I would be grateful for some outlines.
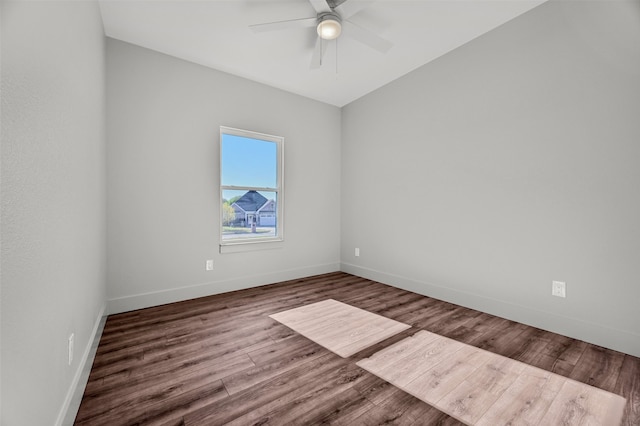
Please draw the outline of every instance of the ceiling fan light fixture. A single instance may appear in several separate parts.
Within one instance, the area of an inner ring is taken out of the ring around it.
[[[325,40],[331,40],[335,39],[339,37],[341,33],[341,25],[340,18],[336,14],[330,13],[319,17],[317,27],[317,32],[319,37]]]

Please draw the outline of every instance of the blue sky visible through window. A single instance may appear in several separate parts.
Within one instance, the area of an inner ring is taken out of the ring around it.
[[[222,135],[222,170],[221,177],[223,186],[239,186],[268,187],[275,188],[277,184],[276,160],[277,154],[277,144],[273,142],[226,134]]]

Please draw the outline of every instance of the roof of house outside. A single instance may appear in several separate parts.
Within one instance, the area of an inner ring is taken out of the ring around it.
[[[261,213],[271,213],[275,212],[276,208],[275,204],[275,200],[271,199],[273,200],[268,200],[264,205],[260,207],[258,211]]]
[[[234,203],[244,210],[246,212],[255,212],[267,202],[268,202],[267,198],[266,198],[255,190],[251,190],[246,193]]]

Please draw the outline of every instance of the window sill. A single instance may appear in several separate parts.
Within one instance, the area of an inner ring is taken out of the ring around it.
[[[220,244],[220,254],[233,253],[237,253],[254,251],[276,249],[281,249],[284,245],[284,241],[281,239],[273,239],[275,240],[259,241],[241,241],[230,243],[229,242]]]

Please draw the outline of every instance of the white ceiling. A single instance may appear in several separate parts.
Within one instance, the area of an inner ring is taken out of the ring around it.
[[[353,22],[392,42],[393,46],[386,54],[382,54],[350,37],[346,29],[338,41],[337,52],[334,41],[330,43],[320,69],[309,69],[316,37],[315,27],[271,32],[255,33],[248,27],[254,24],[317,16],[309,0],[99,0],[106,36],[121,40],[327,103],[341,107],[491,30],[542,3],[547,0],[389,0],[367,1],[365,7],[349,19]],[[346,0],[356,7],[361,0]]]

